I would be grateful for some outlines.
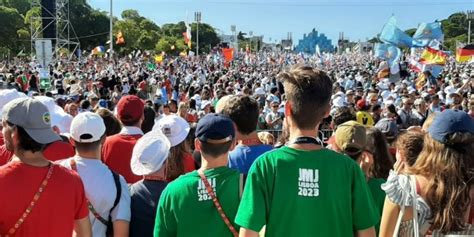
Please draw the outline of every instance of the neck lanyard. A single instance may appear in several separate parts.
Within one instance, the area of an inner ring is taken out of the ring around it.
[[[143,178],[144,180],[153,181],[162,181],[167,182],[167,179],[165,177],[157,175],[144,175]]]
[[[240,141],[241,144],[244,145],[248,146],[259,145],[263,143],[257,138],[253,138],[255,139],[245,139]]]
[[[297,137],[296,139],[289,143],[290,144],[308,144],[321,145],[317,138],[313,137],[305,136],[301,136],[303,137]]]
[[[216,208],[224,222],[227,226],[233,235],[234,237],[238,237],[238,233],[235,228],[231,223],[230,221],[224,212],[224,211],[217,198],[215,193],[214,193],[213,189],[207,179],[202,170],[197,170],[198,173],[205,186],[208,193],[211,197]]]

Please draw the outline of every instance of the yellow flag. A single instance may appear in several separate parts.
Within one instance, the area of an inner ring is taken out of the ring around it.
[[[156,55],[155,58],[154,57],[156,63],[161,63],[163,60],[163,55]]]

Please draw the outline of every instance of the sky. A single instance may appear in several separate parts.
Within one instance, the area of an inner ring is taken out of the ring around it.
[[[159,25],[188,20],[193,21],[195,11],[201,11],[202,21],[218,29],[218,33],[231,34],[231,25],[236,25],[237,31],[248,33],[252,31],[254,35],[264,35],[264,42],[286,39],[288,32],[291,32],[295,43],[314,28],[320,33],[324,33],[334,44],[338,41],[339,32],[344,32],[344,38],[354,41],[370,39],[380,32],[384,24],[392,14],[396,17],[398,26],[402,29],[416,28],[419,23],[445,19],[453,13],[463,11],[474,10],[474,0],[162,0],[161,0],[113,0],[113,10],[114,16],[119,16],[122,11],[128,9],[136,9],[139,14],[152,20]],[[109,12],[110,0],[87,0],[93,8]]]

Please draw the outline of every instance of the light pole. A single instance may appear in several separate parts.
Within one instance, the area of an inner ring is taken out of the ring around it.
[[[236,47],[236,44],[237,40],[235,39],[237,38],[236,35],[236,27],[235,25],[231,25],[231,30],[233,38],[233,46],[234,50],[238,50],[238,43]]]
[[[468,44],[470,44],[471,34],[471,20],[474,19],[474,11],[472,10],[468,10],[466,16],[467,16],[468,24]]]
[[[252,38],[253,34],[253,31],[249,31],[250,43],[250,52],[252,52],[252,46],[253,36]]]
[[[110,0],[110,23],[109,21],[110,27],[109,37],[110,41],[109,43],[110,51],[110,56],[114,55],[113,54],[113,7],[112,9],[113,3],[112,5],[113,0]]]
[[[195,12],[195,16],[194,19],[195,17],[195,22],[197,23],[196,40],[196,56],[200,55],[199,54],[199,24],[201,21],[201,12]]]

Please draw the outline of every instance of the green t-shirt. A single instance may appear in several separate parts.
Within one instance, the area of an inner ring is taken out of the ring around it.
[[[172,182],[166,187],[161,196],[159,201],[154,231],[154,237],[179,236],[200,236],[207,237],[214,236],[218,237],[225,236],[232,236],[232,234],[220,216],[197,171],[195,171],[184,175]],[[204,173],[213,188],[222,207],[229,220],[233,221],[237,212],[239,201],[239,175],[238,171],[225,167],[221,167],[213,169],[207,170]],[[238,227],[234,225],[238,232]]]
[[[372,178],[368,180],[368,186],[370,191],[372,195],[373,200],[376,207],[377,212],[380,218],[382,214],[385,198],[385,192],[381,189],[381,185],[386,182],[384,179],[378,178]],[[379,222],[377,223],[375,227],[377,235],[378,236],[379,229],[380,225],[380,219],[379,217]]]
[[[375,225],[378,220],[374,205],[364,176],[360,168],[353,160],[346,156],[327,149],[312,151],[295,150],[286,146],[279,149],[265,153],[256,160],[249,171],[244,192],[236,219],[236,223],[242,227],[259,232],[264,225],[266,225],[266,236],[300,236],[341,236],[345,237],[353,235],[354,231],[366,229]]]

